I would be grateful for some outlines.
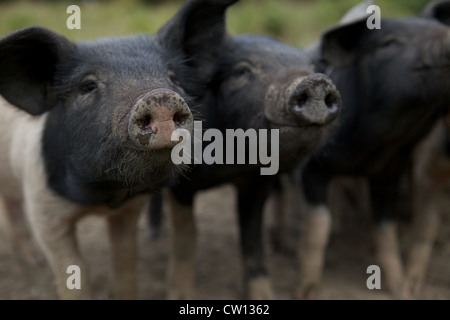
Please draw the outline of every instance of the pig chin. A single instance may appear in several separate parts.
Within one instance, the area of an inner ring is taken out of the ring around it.
[[[326,132],[326,126],[308,126],[300,127],[288,125],[280,125],[270,121],[270,129],[279,129],[279,146],[280,168],[282,170],[289,170],[295,166],[320,145],[324,139]]]
[[[160,150],[144,151],[130,150],[124,153],[118,164],[116,164],[116,170],[107,170],[111,175],[115,173],[117,181],[122,181],[129,187],[140,185],[150,190],[157,189],[164,185],[171,184],[177,181],[178,177],[186,172],[189,168],[189,166],[184,164],[177,165],[172,162],[171,157],[171,148],[165,148]]]

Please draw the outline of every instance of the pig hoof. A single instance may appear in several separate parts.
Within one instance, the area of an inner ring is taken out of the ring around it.
[[[15,252],[16,259],[22,264],[29,266],[35,267],[42,266],[45,264],[46,260],[44,255],[37,249],[29,245],[23,245],[15,246],[14,244],[13,249],[14,253]]]
[[[419,276],[415,277],[408,277],[405,281],[403,287],[402,293],[402,297],[406,299],[410,299],[418,296],[421,291],[422,287],[422,278]]]
[[[303,287],[297,290],[294,294],[294,299],[299,300],[312,300],[316,299],[318,290],[318,285],[314,284],[310,284],[308,285]]]
[[[193,292],[186,290],[170,290],[170,292],[168,294],[168,300],[193,300],[195,299],[194,294]]]
[[[274,299],[274,296],[272,291],[272,287],[268,278],[264,276],[265,277],[260,277],[250,280],[248,286],[248,298],[251,300],[270,300]]]
[[[389,277],[385,280],[386,286],[385,285],[387,292],[389,292],[393,298],[394,299],[398,299],[400,300],[405,299],[409,299],[407,294],[406,296],[405,293],[405,282],[403,279],[401,280],[397,280],[398,278],[404,278],[402,277]]]

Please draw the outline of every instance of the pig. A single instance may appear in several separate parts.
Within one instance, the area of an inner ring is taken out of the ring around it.
[[[314,56],[317,70],[330,76],[340,91],[344,102],[341,117],[342,121],[335,134],[333,141],[322,146],[302,167],[299,175],[301,195],[305,202],[298,250],[300,270],[296,292],[296,298],[314,298],[320,283],[331,223],[330,209],[328,205],[327,191],[331,181],[340,176],[364,178],[368,183],[372,217],[375,225],[374,240],[384,288],[401,297],[405,277],[399,252],[395,218],[396,206],[400,198],[401,182],[412,162],[415,147],[431,130],[437,121],[445,113],[450,96],[448,89],[449,44],[449,29],[438,22],[422,18],[381,19],[381,29],[367,29],[367,17],[348,21],[324,32],[318,45],[308,52]]]
[[[437,122],[433,129],[421,142],[417,147],[414,153],[410,180],[413,197],[412,203],[413,219],[411,237],[411,243],[405,266],[405,280],[403,294],[414,297],[419,294],[424,284],[426,273],[433,249],[433,245],[439,230],[440,218],[443,207],[444,199],[449,196],[445,193],[445,189],[450,183],[450,110],[447,108],[442,119]],[[450,26],[450,1],[432,1],[425,7],[420,16],[425,18],[434,19]]]
[[[76,224],[84,215],[96,213],[106,218],[111,249],[110,297],[116,299],[136,299],[136,241],[137,219],[150,194],[176,182],[179,175],[185,173],[189,166],[173,164],[170,151],[179,141],[172,140],[172,133],[181,130],[192,132],[194,106],[201,95],[215,64],[216,51],[224,35],[223,17],[212,13],[222,10],[234,0],[191,0],[184,3],[176,14],[155,36],[143,35],[104,38],[91,41],[74,43],[54,31],[38,26],[25,27],[0,38],[0,106],[1,112],[0,139],[0,194],[14,213],[20,214],[23,208],[33,232],[53,271],[59,296],[63,299],[92,299],[86,266],[77,247],[75,231]],[[71,290],[66,286],[68,266],[79,266],[81,274],[81,288]]]
[[[201,114],[203,118],[203,130],[216,129],[225,134],[226,130],[276,129],[279,135],[279,141],[271,142],[270,146],[279,145],[279,166],[277,171],[266,175],[261,174],[261,168],[268,168],[261,163],[254,164],[198,163],[177,184],[166,189],[163,195],[171,218],[172,244],[169,266],[168,298],[173,299],[191,299],[195,297],[194,288],[196,229],[193,208],[194,197],[199,191],[226,184],[233,184],[237,191],[237,210],[239,215],[241,247],[243,259],[244,295],[251,299],[269,299],[274,297],[266,268],[262,240],[263,205],[277,174],[295,167],[313,152],[319,145],[332,136],[334,126],[338,125],[341,106],[340,93],[326,75],[314,72],[311,59],[301,51],[269,37],[249,34],[226,35],[217,56],[218,62],[201,104]],[[210,145],[206,139],[201,150],[206,150]],[[228,150],[225,145],[220,153],[226,155]],[[162,208],[157,202],[149,208]],[[162,201],[155,195],[155,201]]]

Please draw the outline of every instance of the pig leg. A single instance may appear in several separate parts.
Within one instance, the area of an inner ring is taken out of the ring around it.
[[[155,194],[151,196],[149,205],[148,210],[148,218],[150,237],[152,239],[156,239],[160,237],[162,232],[163,211],[162,200],[162,194]]]
[[[242,253],[243,257],[245,294],[250,300],[273,299],[272,287],[264,264],[263,243],[263,236],[262,232],[263,224],[263,211],[264,201],[269,193],[266,182],[255,179],[256,183],[244,187],[240,186],[238,189],[238,206]]]
[[[300,234],[300,242],[298,248],[298,255],[300,268],[299,285],[296,295],[296,299],[313,299],[315,298],[322,275],[324,265],[326,250],[331,229],[331,213],[328,207],[323,204],[318,206],[311,206],[304,212],[306,219],[302,222]]]
[[[402,287],[404,280],[404,273],[400,253],[397,225],[395,221],[395,211],[398,198],[398,193],[400,189],[400,177],[396,179],[370,179],[370,186],[371,202],[373,210],[372,212],[375,220],[375,231],[374,238],[377,262],[380,264],[381,274],[386,284],[387,289],[394,294],[394,296],[400,297]]]
[[[167,190],[165,199],[167,199],[168,209],[171,219],[171,247],[169,260],[168,279],[168,298],[173,300],[186,299],[194,299],[194,288],[196,245],[197,236],[193,206],[193,194],[188,195],[184,194],[182,199],[176,198],[171,190]]]
[[[289,239],[288,237],[290,233],[289,224],[290,219],[293,219],[298,211],[298,203],[297,199],[299,191],[296,186],[299,186],[295,183],[293,174],[281,175],[272,195],[273,202],[270,214],[274,220],[274,224],[271,231],[271,237],[273,248],[279,252],[288,252],[290,248],[289,243]]]
[[[38,250],[34,245],[31,236],[24,213],[22,209],[22,202],[8,199],[4,199],[5,209],[5,214],[9,224],[9,228],[11,235],[13,251],[18,254],[19,259],[30,265],[37,265],[41,264],[45,261],[45,257]]]
[[[437,236],[439,228],[443,190],[446,183],[450,177],[450,162],[441,149],[446,137],[445,124],[439,122],[428,136],[417,149],[416,154],[413,176],[414,196],[414,210],[411,237],[412,241],[410,249],[407,257],[405,286],[403,291],[405,296],[416,296],[420,291],[423,284],[427,268],[433,248],[434,242]]]
[[[298,258],[299,269],[300,269],[295,297],[298,299],[313,299],[316,297],[323,271],[327,244],[330,236],[332,219],[331,212],[327,205],[327,192],[328,180],[320,174],[314,174],[312,169],[304,173],[302,178],[304,201],[302,198],[300,235],[297,254]]]
[[[88,278],[87,269],[79,251],[76,239],[75,224],[81,213],[76,206],[50,193],[49,191],[41,190],[41,192],[37,192],[26,198],[26,211],[36,238],[48,260],[56,279],[56,283],[58,294],[61,299],[91,299],[91,294]],[[71,274],[67,274],[68,268],[71,264],[80,267],[80,288],[69,288],[68,281]],[[34,193],[25,191],[25,194]]]
[[[404,291],[404,295],[407,296],[411,295],[414,296],[420,292],[424,279],[427,267],[432,253],[433,245],[439,229],[440,217],[439,199],[433,197],[431,201],[427,201],[427,205],[420,208],[419,212],[415,212],[414,217],[412,233],[413,244],[410,250],[406,266],[406,278]]]
[[[445,175],[442,165],[436,161],[428,160],[429,166],[424,166],[422,170],[416,173],[415,190],[414,196],[415,200],[412,229],[412,244],[408,256],[406,267],[406,278],[404,291],[405,295],[415,296],[420,292],[431,255],[435,239],[438,233],[440,220],[440,214],[443,192],[443,185],[438,181],[444,176],[444,182],[449,175]],[[426,154],[437,154],[434,150]],[[418,171],[420,168],[420,164],[418,164]]]
[[[283,205],[283,195],[285,191],[280,182],[278,181],[275,186],[269,199],[267,204],[268,206],[268,210],[267,214],[273,218],[273,223],[270,228],[271,243],[273,248],[275,252],[281,252],[284,244],[284,232],[285,226],[284,221],[286,217],[285,214],[285,209]]]
[[[269,214],[273,217],[274,222],[270,232],[271,236],[271,242],[273,247],[276,252],[281,252],[287,248],[287,243],[286,236],[287,226],[286,197],[288,192],[282,182],[278,180],[272,193],[272,200]],[[281,180],[281,177],[278,178]]]
[[[117,211],[108,216],[107,222],[108,228],[108,232],[111,250],[111,266],[109,282],[111,298],[116,299],[137,299],[136,263],[137,259],[137,227],[139,215],[147,200],[147,197],[139,197],[129,201]]]

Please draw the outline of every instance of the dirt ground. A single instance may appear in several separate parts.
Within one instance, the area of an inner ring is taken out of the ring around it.
[[[197,286],[197,299],[241,299],[243,290],[242,285],[237,226],[234,211],[235,194],[232,186],[226,185],[200,194],[196,200],[196,212],[198,219],[198,246],[196,282]],[[367,277],[366,270],[369,265],[376,264],[371,248],[370,227],[367,217],[350,214],[340,218],[339,228],[333,232],[327,253],[323,284],[318,299],[342,300],[355,299],[373,300],[393,298],[383,290],[369,290],[366,286]],[[0,299],[36,300],[57,298],[54,282],[48,265],[30,266],[22,264],[12,253],[3,214],[0,214]],[[140,299],[166,299],[165,285],[170,231],[168,217],[164,221],[164,235],[155,241],[149,238],[146,215],[142,214],[139,227],[139,257],[138,270]],[[92,216],[82,220],[79,226],[80,246],[89,266],[93,282],[93,290],[97,299],[106,299],[107,264],[109,257],[105,227],[101,217]],[[427,281],[422,293],[418,298],[422,300],[435,299],[450,299],[450,209],[444,216],[427,276]],[[291,299],[296,275],[295,257],[292,251],[274,252],[268,244],[268,265],[277,299]],[[268,228],[272,219],[267,219]]]

